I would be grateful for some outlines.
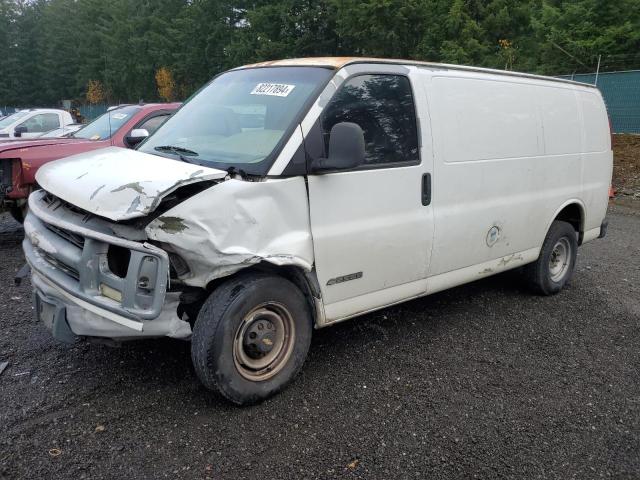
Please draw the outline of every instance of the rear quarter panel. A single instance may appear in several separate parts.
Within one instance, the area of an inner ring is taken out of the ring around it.
[[[608,195],[612,177],[613,161],[610,132],[605,104],[599,91],[595,89],[582,89],[577,91],[578,103],[580,107],[582,120],[584,127],[582,131],[583,153],[582,177],[583,181],[582,196],[585,206],[585,231],[599,228],[606,215],[608,203]]]

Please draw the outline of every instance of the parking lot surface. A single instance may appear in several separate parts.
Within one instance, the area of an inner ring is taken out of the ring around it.
[[[613,208],[607,238],[582,247],[573,283],[556,297],[532,296],[514,271],[390,308],[315,333],[307,364],[290,389],[254,408],[235,408],[199,385],[190,364],[189,343],[169,340],[127,344],[119,348],[82,343],[70,348],[56,343],[33,317],[30,283],[14,286],[13,275],[23,265],[20,228],[5,216],[0,217],[0,360],[10,364],[0,376],[0,478],[110,479],[209,478],[213,479],[440,478],[640,478],[640,214],[632,209]]]

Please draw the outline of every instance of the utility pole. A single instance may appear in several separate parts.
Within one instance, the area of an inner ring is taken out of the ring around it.
[[[594,85],[597,86],[598,82],[599,71],[601,62],[601,55],[599,55],[598,58],[597,71],[596,69],[595,81]]]

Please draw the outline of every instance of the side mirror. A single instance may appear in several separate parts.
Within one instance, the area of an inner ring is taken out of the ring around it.
[[[321,158],[314,161],[311,166],[312,173],[322,173],[326,171],[342,170],[351,169],[357,167],[363,163],[365,158],[365,143],[363,131],[359,125],[349,122],[342,122],[334,125],[330,131],[328,158]]]
[[[20,126],[16,126],[14,130],[14,136],[19,138],[20,137],[21,137],[23,133],[28,133],[28,129],[27,127],[23,125],[18,125]]]
[[[133,146],[137,145],[150,135],[146,129],[133,129],[130,133],[125,139],[128,145]]]

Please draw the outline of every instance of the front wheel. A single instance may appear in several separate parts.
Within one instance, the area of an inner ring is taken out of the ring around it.
[[[28,203],[24,203],[23,205],[19,206],[12,206],[10,210],[10,214],[14,219],[15,220],[20,223],[24,223],[24,219],[25,219],[28,212]]]
[[[205,302],[197,317],[193,331],[191,352],[195,371],[204,386],[219,393],[232,402],[241,405],[253,404],[272,396],[290,383],[302,367],[308,351],[312,334],[312,323],[309,308],[305,297],[295,285],[281,277],[260,273],[248,273],[229,280],[214,291]]]
[[[525,273],[531,285],[536,292],[545,295],[557,294],[570,280],[575,269],[578,245],[576,232],[571,224],[563,221],[554,221],[547,234],[537,261],[525,267]]]

